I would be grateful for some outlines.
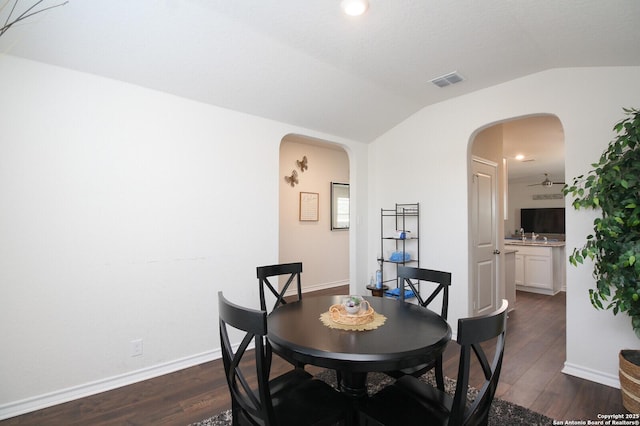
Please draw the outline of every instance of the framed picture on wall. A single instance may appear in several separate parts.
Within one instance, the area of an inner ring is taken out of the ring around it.
[[[348,230],[350,225],[349,221],[350,211],[350,199],[349,184],[341,183],[331,182],[331,230]]]
[[[319,193],[304,192],[300,192],[299,209],[299,221],[318,221],[319,199]]]

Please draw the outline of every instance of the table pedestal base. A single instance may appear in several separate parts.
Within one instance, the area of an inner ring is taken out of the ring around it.
[[[367,372],[352,373],[354,372],[342,372],[341,375],[340,391],[345,394],[353,398],[362,398],[367,396],[366,382],[367,382]]]

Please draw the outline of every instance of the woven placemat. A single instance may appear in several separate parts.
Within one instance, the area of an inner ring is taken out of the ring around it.
[[[338,323],[332,320],[331,315],[329,311],[328,311],[321,314],[320,319],[324,325],[330,328],[335,329],[347,330],[360,331],[372,330],[376,329],[384,324],[387,318],[383,315],[376,312],[374,312],[372,321],[364,324],[346,324]]]

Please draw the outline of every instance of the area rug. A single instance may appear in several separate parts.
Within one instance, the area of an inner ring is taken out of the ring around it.
[[[520,425],[535,426],[548,426],[553,424],[553,420],[545,416],[515,404],[495,398],[493,402],[490,410],[488,426]],[[369,395],[374,393],[386,386],[392,383],[394,379],[382,373],[369,373],[367,383],[367,391]],[[196,423],[189,426],[227,426],[231,425],[231,410],[227,410],[212,417]],[[326,382],[336,388],[336,377],[333,371],[326,370],[318,374],[316,377]],[[456,383],[455,380],[445,377],[445,391],[453,395]],[[432,371],[422,375],[420,379],[435,386],[435,381]],[[477,395],[477,390],[469,389],[469,398],[472,399]]]

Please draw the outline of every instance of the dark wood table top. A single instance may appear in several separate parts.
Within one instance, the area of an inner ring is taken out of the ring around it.
[[[430,361],[443,352],[451,337],[451,329],[447,322],[437,314],[419,306],[388,298],[372,297],[365,297],[373,309],[387,318],[385,324],[375,330],[365,331],[352,331],[329,328],[321,322],[320,315],[328,310],[331,305],[339,303],[346,296],[319,296],[304,298],[300,301],[283,305],[273,311],[268,317],[268,338],[275,350],[304,363],[351,373],[379,371],[390,371],[417,365]]]

